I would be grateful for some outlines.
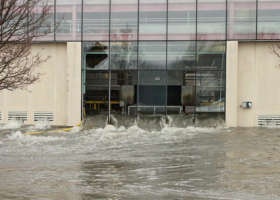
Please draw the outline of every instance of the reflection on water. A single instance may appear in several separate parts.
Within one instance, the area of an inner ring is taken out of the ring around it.
[[[259,128],[238,128],[234,129],[224,128],[179,128],[166,126],[161,130],[146,131],[135,125],[126,127],[121,124],[117,128],[109,124],[103,128],[96,128],[73,133],[58,133],[35,136],[23,136],[19,131],[7,135],[3,129],[0,135],[0,199],[261,199],[280,199],[280,133],[279,129]]]

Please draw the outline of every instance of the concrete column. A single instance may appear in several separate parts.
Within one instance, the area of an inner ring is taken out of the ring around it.
[[[237,101],[238,105],[240,105],[245,101],[252,101],[253,107],[249,109],[245,108],[238,107],[237,124],[238,126],[245,127],[250,127],[254,126],[255,116],[256,103],[255,98],[255,93],[256,71],[256,42],[247,42],[241,43],[240,41],[239,45],[238,58],[239,58],[238,63],[238,85],[237,83],[238,91]]]
[[[237,86],[238,58],[238,42],[236,41],[228,41],[227,44],[227,60],[226,87],[226,125],[230,127],[236,127],[237,125],[237,109],[238,105],[237,100]]]
[[[79,42],[68,42],[67,45],[67,86],[68,84],[67,95],[68,100],[67,103],[67,125],[72,126],[78,124],[81,120],[81,43]]]
[[[67,96],[67,48],[67,44],[65,43],[61,43],[63,44],[58,44],[56,45],[57,53],[55,64],[56,68],[56,75],[55,79],[56,85],[56,92],[55,96],[56,100],[56,109],[55,114],[56,112],[55,119],[56,125],[66,125],[67,123],[67,103],[66,103],[68,99]]]

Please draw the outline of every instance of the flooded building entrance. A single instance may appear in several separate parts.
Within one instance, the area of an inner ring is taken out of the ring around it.
[[[191,115],[195,117],[207,115],[212,117],[223,116],[224,110],[225,88],[225,42],[198,42],[194,41],[190,42],[161,42],[123,41],[105,42],[96,41],[83,43],[83,93],[85,108],[87,115],[102,113],[112,114],[120,114],[136,116],[144,114],[159,114],[164,116],[177,114],[184,115]]]

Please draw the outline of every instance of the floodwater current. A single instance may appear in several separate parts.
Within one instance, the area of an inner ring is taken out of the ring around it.
[[[271,200],[280,198],[280,128],[228,128],[221,126],[207,128],[191,127],[181,128],[165,125],[160,130],[154,129],[146,130],[136,125],[131,125],[126,127],[120,122],[118,126],[108,125],[100,127],[81,129],[77,128],[70,132],[51,133],[39,135],[22,135],[28,130],[41,129],[36,127],[22,129],[2,126],[0,133],[0,199],[15,199],[19,200],[34,199],[46,200],[53,199],[87,200],[96,199],[130,199],[134,200],[181,199],[192,199],[196,200],[209,199],[238,199]]]

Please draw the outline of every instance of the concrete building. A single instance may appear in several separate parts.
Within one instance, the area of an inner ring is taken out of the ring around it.
[[[10,118],[23,118],[27,124],[32,124],[40,118],[46,118],[54,125],[74,125],[80,122],[85,100],[87,109],[94,111],[101,110],[108,113],[124,111],[128,114],[136,116],[143,113],[161,113],[167,115],[178,113],[183,111],[198,116],[207,114],[212,117],[223,117],[227,125],[232,127],[241,126],[248,127],[270,124],[280,124],[280,93],[277,92],[280,78],[279,58],[270,53],[270,47],[280,39],[280,0],[138,0],[57,0],[52,2],[54,14],[51,19],[54,23],[64,17],[56,32],[41,38],[35,42],[32,51],[51,57],[39,70],[44,73],[40,82],[29,86],[28,91],[1,91],[0,96],[1,123],[7,123]]]

